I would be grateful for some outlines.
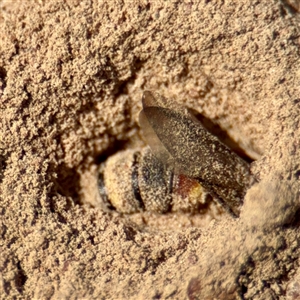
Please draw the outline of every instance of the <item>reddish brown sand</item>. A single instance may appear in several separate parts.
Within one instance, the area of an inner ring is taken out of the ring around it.
[[[126,1],[124,5],[119,1],[2,1],[0,16],[0,277],[0,299],[300,299],[299,240],[300,113],[300,18],[298,1],[200,1],[199,5],[189,1],[166,2]],[[252,170],[258,182],[247,193],[240,217],[235,219],[225,213],[213,221],[210,216],[166,215],[140,214],[128,217],[102,211],[97,190],[97,170],[99,159],[122,149],[144,146],[137,121],[142,92],[148,88],[191,108],[216,122],[253,160]]]

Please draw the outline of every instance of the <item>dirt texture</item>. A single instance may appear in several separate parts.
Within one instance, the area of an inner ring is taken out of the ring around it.
[[[300,26],[299,1],[86,1],[17,1],[0,1],[0,286],[0,299],[300,299],[299,241],[300,113]],[[234,218],[226,213],[220,213],[215,221],[211,216],[163,215],[144,213],[129,216],[102,210],[97,185],[97,174],[100,161],[122,149],[133,149],[145,146],[138,124],[138,114],[141,109],[141,98],[144,90],[153,90],[201,114],[220,126],[252,161],[251,170],[257,182],[247,192],[240,217]]]

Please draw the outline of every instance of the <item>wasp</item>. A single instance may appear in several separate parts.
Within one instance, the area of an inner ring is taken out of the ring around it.
[[[118,153],[111,157],[101,166],[99,176],[99,189],[101,197],[108,206],[124,213],[132,213],[145,210],[163,213],[174,211],[195,212],[208,203],[211,198],[215,199],[230,213],[234,216],[238,216],[247,190],[251,184],[252,180],[249,163],[245,161],[204,128],[202,124],[186,109],[156,93],[145,91],[142,100],[143,108],[139,116],[139,122],[144,136],[149,146],[140,151],[128,150]]]

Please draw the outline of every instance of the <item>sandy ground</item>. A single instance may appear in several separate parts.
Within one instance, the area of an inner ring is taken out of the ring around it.
[[[300,299],[299,238],[300,114],[300,60],[300,18],[298,1],[202,1],[198,4],[188,1],[166,2],[160,1],[29,1],[0,2],[0,225],[0,299]],[[143,90],[154,90],[200,113],[220,126],[253,162],[251,168],[257,182],[247,193],[240,217],[236,219],[223,212],[215,221],[210,216],[158,215],[147,213],[128,216],[102,210],[97,187],[97,169],[100,160],[120,150],[145,146],[138,124],[138,113],[141,108],[141,98]]]

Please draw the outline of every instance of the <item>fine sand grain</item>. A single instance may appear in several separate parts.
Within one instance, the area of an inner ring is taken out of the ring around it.
[[[0,6],[0,268],[0,299],[300,299],[299,241],[300,113],[300,26],[299,1],[145,1],[45,1],[1,1]],[[190,217],[186,215],[174,214],[160,216],[148,213],[124,216],[114,212],[103,211],[97,188],[97,169],[100,161],[122,149],[145,147],[137,121],[141,105],[141,98],[143,90],[153,90],[190,108],[216,123],[253,162],[251,168],[257,182],[247,193],[240,217],[236,219],[225,213],[215,211],[216,221],[207,215]]]

